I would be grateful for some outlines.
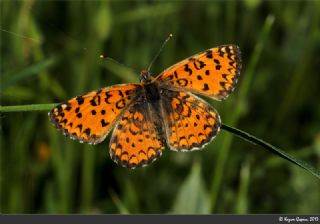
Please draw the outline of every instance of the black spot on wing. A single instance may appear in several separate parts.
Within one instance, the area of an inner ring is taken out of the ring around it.
[[[80,105],[84,103],[84,98],[82,96],[78,96],[77,98],[76,96],[76,99],[78,103],[78,105]]]
[[[76,128],[79,128],[80,132],[82,131],[82,126],[83,128],[82,124],[80,124],[76,126],[78,127]]]
[[[118,101],[117,100],[116,107],[118,109],[123,109],[125,106],[126,105],[124,100],[122,99]]]
[[[111,123],[107,122],[103,119],[102,118],[101,123],[102,127],[104,127],[110,124]]]
[[[66,111],[70,111],[71,109],[70,105],[69,107],[68,105],[65,109]]]
[[[110,92],[106,92],[106,98],[104,99],[107,104],[111,104],[111,102],[109,102],[109,98],[113,96],[112,95]]]
[[[188,82],[188,80],[184,79],[178,79],[177,82],[181,87],[183,87],[187,86]]]
[[[212,51],[213,50],[207,50],[206,53],[206,57],[210,59],[213,58]]]
[[[185,71],[189,73],[189,75],[192,75],[192,70],[190,69],[188,64],[185,64],[184,69]]]
[[[209,90],[208,84],[206,83],[205,83],[202,90],[206,91]]]
[[[96,106],[100,105],[100,102],[101,98],[100,100],[100,95],[96,95],[96,97],[95,95],[91,101],[90,99],[90,103],[92,106]]]
[[[92,129],[88,128],[84,130],[84,132],[88,137],[90,134],[91,130]]]
[[[174,76],[177,80],[178,76],[178,75],[176,71],[174,71]]]

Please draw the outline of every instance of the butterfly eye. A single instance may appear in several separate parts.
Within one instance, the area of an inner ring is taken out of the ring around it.
[[[149,72],[150,71],[144,70],[142,70],[140,74],[140,82],[146,83],[151,81],[151,76]]]

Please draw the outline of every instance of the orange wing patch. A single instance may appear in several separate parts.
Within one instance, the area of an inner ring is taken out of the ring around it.
[[[164,94],[162,107],[163,107],[165,115],[164,120],[166,127],[167,140],[168,144],[172,150],[185,151],[189,151],[195,149],[201,149],[215,137],[220,129],[221,123],[218,113],[209,105],[204,101],[194,95],[183,92],[179,92],[166,90]]]
[[[241,64],[241,53],[239,47],[235,45],[224,45],[219,47],[210,49],[206,51],[193,56],[178,63],[165,70],[155,80],[159,81],[161,86],[165,86],[165,88],[188,91],[199,94],[211,97],[218,100],[225,99],[234,89],[240,74]]]
[[[126,110],[115,128],[110,142],[110,156],[115,162],[125,167],[136,168],[150,163],[160,156],[164,148],[165,142],[163,138],[161,127],[161,121],[147,103],[137,103]]]
[[[84,95],[73,98],[64,103],[59,104],[48,113],[50,120],[56,128],[60,129],[66,135],[73,139],[77,139],[83,142],[91,143],[95,144],[103,141],[110,130],[114,125],[124,108],[128,106],[138,91],[141,90],[141,85],[137,84],[130,84],[126,85],[117,85],[90,92]]]

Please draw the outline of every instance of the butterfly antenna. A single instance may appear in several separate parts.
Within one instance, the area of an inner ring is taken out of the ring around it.
[[[11,35],[25,39],[31,40],[37,43],[41,43],[41,40],[40,39],[36,39],[23,35],[22,35],[18,33],[13,32],[3,29],[0,28],[0,31],[11,34]]]
[[[169,35],[163,43],[161,47],[155,56],[152,60],[147,70],[148,74],[153,64],[156,60],[160,54],[166,44],[173,36],[174,35],[170,34]]]
[[[113,63],[115,63],[134,72],[135,73],[137,73],[137,70],[122,63],[110,57],[107,57],[101,54],[99,57],[106,60],[111,61]]]

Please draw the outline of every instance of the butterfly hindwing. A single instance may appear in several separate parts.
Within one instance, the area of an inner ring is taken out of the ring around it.
[[[136,103],[128,108],[120,119],[113,132],[110,142],[110,146],[109,148],[111,157],[114,161],[123,166],[133,168],[149,164],[161,155],[163,149],[165,144],[162,133],[161,121],[157,116],[157,112],[152,109],[147,103]]]
[[[163,90],[162,105],[164,113],[164,122],[166,125],[166,130],[167,142],[171,150],[188,151],[195,149],[201,149],[215,137],[220,129],[221,123],[219,115],[215,109],[211,107],[208,103],[190,93],[167,90]]]

